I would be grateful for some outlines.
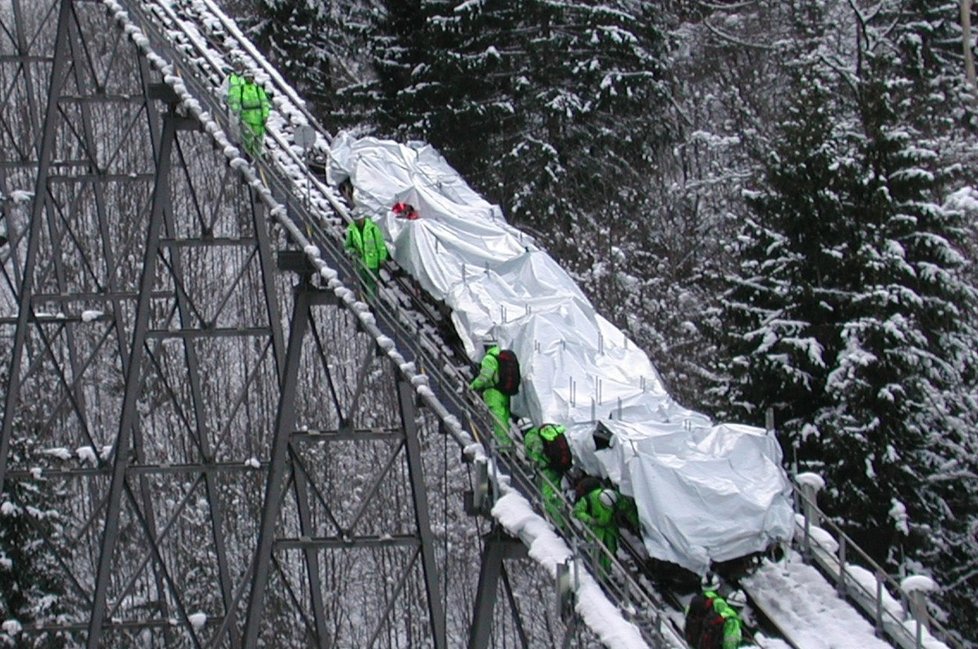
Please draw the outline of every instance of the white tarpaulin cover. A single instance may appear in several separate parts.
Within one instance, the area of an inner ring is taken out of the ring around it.
[[[566,425],[577,464],[590,474],[610,477],[626,495],[635,497],[643,529],[644,544],[651,556],[703,573],[712,561],[723,561],[752,553],[791,536],[794,521],[788,480],[781,466],[782,455],[777,441],[760,428],[730,424],[714,425],[706,416],[681,407],[667,394],[649,358],[616,327],[596,313],[576,284],[531,238],[505,223],[501,210],[476,194],[432,147],[416,143],[410,145],[340,134],[332,141],[329,180],[335,185],[350,177],[354,186],[357,209],[364,210],[383,229],[395,260],[434,297],[445,302],[470,359],[481,361],[482,341],[487,335],[518,354],[523,374],[521,390],[512,403],[513,412],[536,423],[554,422]],[[399,218],[390,209],[397,202],[410,202],[421,215],[416,221]],[[605,449],[595,448],[596,426],[611,440]]]

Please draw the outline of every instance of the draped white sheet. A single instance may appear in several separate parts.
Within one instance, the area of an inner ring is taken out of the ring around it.
[[[335,185],[349,177],[354,185],[356,203],[380,225],[399,265],[416,278],[424,289],[451,308],[453,323],[471,360],[479,361],[485,336],[518,353],[523,375],[522,391],[513,400],[513,412],[539,423],[554,422],[566,425],[577,464],[590,474],[610,477],[625,494],[635,497],[642,523],[644,544],[651,556],[703,573],[712,561],[723,561],[765,549],[772,542],[789,539],[794,525],[790,488],[777,441],[760,428],[731,424],[714,424],[705,415],[683,408],[668,395],[648,356],[595,310],[576,284],[532,238],[507,224],[499,208],[475,193],[432,147],[415,142],[410,145],[340,134],[332,142],[329,175]],[[418,220],[398,219],[390,210],[397,201],[410,202],[421,213]],[[596,450],[594,434],[599,424],[611,437],[607,448]]]

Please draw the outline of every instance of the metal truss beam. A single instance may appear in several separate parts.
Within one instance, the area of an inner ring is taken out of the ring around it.
[[[357,276],[301,196],[305,190],[274,164],[275,141],[258,167],[294,221],[282,221],[269,193],[256,188],[253,170],[234,165],[166,82],[176,73],[211,115],[221,116],[221,102],[175,44],[166,12],[199,9],[199,3],[120,0],[157,52],[173,61],[166,78],[103,2],[80,0],[9,0],[11,12],[0,15],[0,212],[10,241],[0,247],[0,352],[9,363],[1,375],[0,484],[6,491],[43,485],[46,506],[59,512],[59,534],[41,537],[59,597],[58,617],[25,622],[25,635],[63,634],[75,645],[170,647],[313,646],[442,647],[470,632],[470,604],[479,557],[477,519],[465,517],[461,500],[467,474],[446,421],[472,414],[448,411],[417,386],[413,367],[439,367],[440,360],[422,359],[419,330],[397,331],[398,314],[369,316],[334,282],[306,276],[296,292],[274,255],[303,259],[309,233],[342,278]],[[517,631],[491,631],[506,647],[545,635],[516,623]],[[500,561],[490,575],[517,614],[514,585]],[[377,343],[381,332],[407,348],[406,357]],[[450,394],[454,386],[431,385],[432,394]],[[476,612],[489,605],[482,594]]]

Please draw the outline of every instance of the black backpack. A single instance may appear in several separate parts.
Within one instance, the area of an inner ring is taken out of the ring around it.
[[[600,486],[602,485],[601,480],[593,476],[584,476],[574,485],[575,497],[575,501],[578,501],[583,498],[589,493]]]
[[[564,433],[560,432],[554,439],[549,441],[541,436],[543,443],[543,451],[549,461],[549,468],[558,471],[562,473],[568,470],[572,465],[572,457],[568,442]]]
[[[726,621],[713,607],[713,599],[707,597],[701,593],[697,593],[691,600],[686,617],[684,633],[687,643],[691,649],[722,649],[724,632],[724,628]]]
[[[495,387],[501,392],[509,396],[513,396],[518,392],[521,380],[519,362],[514,352],[510,350],[506,349],[500,351],[497,357],[498,361],[498,379]]]

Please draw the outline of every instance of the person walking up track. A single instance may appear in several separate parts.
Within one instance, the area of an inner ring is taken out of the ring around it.
[[[367,296],[372,297],[376,294],[377,280],[377,275],[382,264],[387,260],[389,255],[383,235],[380,229],[372,220],[367,218],[364,212],[355,208],[353,204],[353,185],[345,180],[339,189],[351,207],[352,221],[347,228],[345,244],[345,249],[351,254],[356,257],[359,275]]]
[[[253,70],[240,59],[235,59],[234,70],[228,80],[227,103],[233,118],[239,121],[242,144],[247,154],[254,159],[262,154],[266,124],[271,108],[271,102],[263,87],[255,81]]]
[[[473,390],[481,393],[484,400],[493,417],[493,431],[499,450],[509,451],[512,447],[512,441],[509,433],[511,412],[510,407],[510,398],[518,392],[520,377],[519,365],[515,354],[510,350],[503,350],[494,341],[485,341],[485,353],[480,365],[480,371],[470,385]]]
[[[524,445],[527,457],[537,470],[537,482],[545,512],[556,527],[562,528],[564,523],[559,495],[561,483],[565,472],[571,468],[572,460],[569,446],[565,434],[565,427],[557,424],[545,424],[539,427],[532,427],[524,433]]]

